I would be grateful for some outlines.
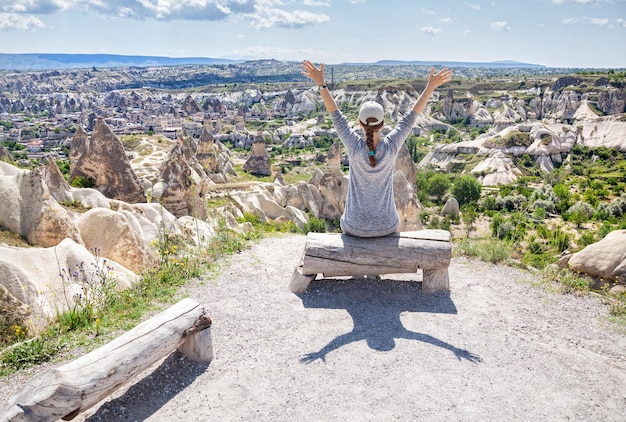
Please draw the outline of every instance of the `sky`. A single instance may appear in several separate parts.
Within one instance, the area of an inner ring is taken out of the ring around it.
[[[510,60],[554,67],[577,68],[626,68],[626,0],[477,0],[461,1],[443,0],[431,1],[409,0],[0,0],[0,53],[93,53],[179,57],[201,57],[254,60],[265,59],[300,61],[305,59],[332,64],[385,60],[454,61],[483,62]]]

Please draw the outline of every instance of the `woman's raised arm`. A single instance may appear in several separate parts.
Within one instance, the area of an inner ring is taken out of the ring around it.
[[[317,68],[312,62],[305,60],[302,65],[302,74],[312,80],[319,88],[322,99],[326,108],[329,113],[338,110],[337,105],[326,85],[324,73],[324,63],[321,63],[320,68]]]
[[[436,88],[448,82],[452,79],[452,71],[446,68],[435,74],[433,67],[431,70],[428,83],[426,87],[414,104],[413,109],[416,113],[421,113],[426,105],[430,97]]]

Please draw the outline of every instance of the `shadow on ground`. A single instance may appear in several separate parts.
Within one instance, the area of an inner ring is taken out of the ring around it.
[[[427,334],[408,330],[403,326],[400,317],[403,312],[415,312],[456,314],[457,310],[448,292],[440,292],[433,294],[422,294],[421,283],[389,279],[382,280],[365,278],[352,278],[350,279],[323,279],[312,282],[306,292],[299,295],[305,308],[345,309],[353,319],[353,331],[338,336],[317,352],[311,352],[301,358],[301,362],[309,363],[319,359],[324,361],[328,353],[350,343],[365,340],[370,348],[379,351],[389,351],[394,348],[396,339],[406,339],[420,341],[449,350],[460,360],[465,359],[472,362],[481,362],[480,357],[464,349],[461,349]]]
[[[164,405],[188,386],[200,375],[206,371],[210,363],[193,361],[178,352],[174,352],[164,360],[162,364],[151,373],[128,389],[122,396],[105,403],[92,415],[85,421],[137,421],[144,420],[154,414]],[[124,409],[121,413],[120,409]]]

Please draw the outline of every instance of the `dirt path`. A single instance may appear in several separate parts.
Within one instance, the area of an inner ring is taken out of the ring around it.
[[[291,274],[304,248],[304,236],[264,239],[250,250],[230,258],[216,279],[196,282],[184,293],[207,305],[212,318],[216,358],[210,365],[190,362],[176,352],[150,372],[75,420],[100,421],[269,421],[416,420],[435,421],[464,420],[496,421],[513,420],[624,421],[626,417],[626,338],[604,322],[608,309],[593,298],[554,295],[528,285],[533,276],[518,270],[460,258],[453,259],[450,271],[451,292],[423,296],[419,283],[405,281],[416,277],[407,275],[384,276],[383,280],[353,279],[315,281],[307,292],[298,296],[287,289]],[[5,387],[0,402],[7,400]]]

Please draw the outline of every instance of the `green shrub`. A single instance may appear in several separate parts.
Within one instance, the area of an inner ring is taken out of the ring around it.
[[[594,243],[595,241],[595,237],[593,233],[591,232],[584,232],[580,237],[577,243],[581,246],[584,247]]]
[[[548,199],[538,199],[533,202],[532,208],[535,210],[539,209],[543,209],[544,211],[545,212],[552,213],[556,212],[556,208],[554,202]],[[545,214],[544,217],[545,219]]]
[[[452,190],[452,196],[456,198],[460,206],[464,205],[473,201],[477,201],[480,197],[482,187],[478,180],[472,176],[468,175],[462,175],[455,180]]]
[[[95,182],[92,178],[80,176],[76,176],[71,182],[71,186],[75,187],[84,188],[92,188],[95,186]]]
[[[428,179],[428,191],[429,195],[435,196],[439,202],[441,201],[443,196],[445,195],[450,187],[451,183],[447,176],[440,174],[436,174]]]
[[[314,216],[310,216],[308,222],[301,228],[301,232],[305,234],[311,232],[320,233],[324,233],[327,231],[326,227],[326,223],[324,219],[321,219]]]
[[[567,216],[568,220],[573,222],[580,228],[582,224],[590,220],[595,211],[591,205],[585,202],[579,201],[567,210]]]

